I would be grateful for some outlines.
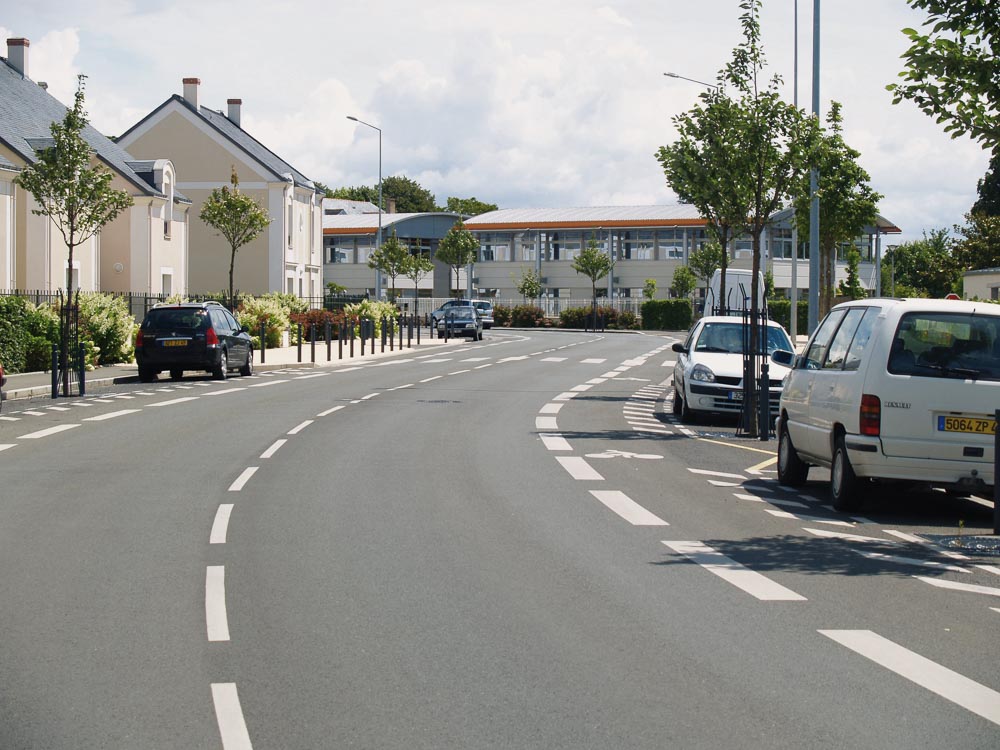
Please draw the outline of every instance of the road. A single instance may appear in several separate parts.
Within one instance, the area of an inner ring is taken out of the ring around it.
[[[88,399],[9,403],[0,417],[0,747],[5,748],[768,748],[994,748],[1000,746],[1000,680],[994,646],[1000,624],[1000,563],[990,558],[954,558],[925,540],[934,534],[987,532],[993,510],[976,500],[886,492],[853,519],[826,508],[827,478],[815,469],[804,492],[784,491],[774,480],[774,445],[737,436],[733,424],[680,425],[670,413],[670,336],[494,330],[481,342],[334,369],[277,371],[220,382],[198,377],[152,385],[124,385]]]

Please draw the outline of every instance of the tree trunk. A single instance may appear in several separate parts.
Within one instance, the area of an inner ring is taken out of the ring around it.
[[[234,286],[234,273],[235,257],[237,248],[233,247],[231,251],[231,260],[229,272],[229,303],[230,311],[235,312]]]

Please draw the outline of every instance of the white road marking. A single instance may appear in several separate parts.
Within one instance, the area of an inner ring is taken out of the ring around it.
[[[463,362],[483,362],[488,360],[488,357],[475,357],[473,358],[469,358],[461,360]]]
[[[295,377],[294,380],[298,381],[308,379],[316,378],[325,376],[328,373],[317,373],[308,375]]]
[[[574,392],[564,392],[554,397],[553,401],[566,401],[575,398],[578,394]]]
[[[676,360],[664,360],[661,364],[661,366],[666,367],[672,367],[676,365]]]
[[[157,407],[168,406],[198,400],[199,397],[195,396],[183,397],[161,402],[155,402],[148,405],[151,407]]]
[[[421,383],[425,383],[433,381],[439,379],[440,379],[444,376],[438,375],[437,376],[433,376],[419,381]]]
[[[601,384],[608,380],[606,378],[598,377],[599,378],[594,378],[585,382],[588,384],[594,385]]]
[[[837,538],[852,542],[875,542],[885,544],[895,544],[892,542],[877,538],[841,532],[817,529],[805,528],[804,530],[816,536],[827,538]]]
[[[917,579],[936,587],[959,591],[963,591],[969,593],[974,593],[1000,597],[1000,588],[997,588],[972,584],[967,584],[940,579],[935,579],[918,576],[913,576]]]
[[[452,358],[438,358],[434,359],[427,359],[424,363],[428,364],[435,363],[443,363],[452,361]]]
[[[642,526],[667,526],[670,525],[634,501],[622,492],[618,491],[598,491],[592,490],[591,494],[608,508],[633,525]]]
[[[542,417],[536,417],[535,424],[535,430],[557,430],[558,426],[556,417],[550,416],[544,416]]]
[[[674,551],[687,557],[707,570],[762,601],[806,601],[806,598],[760,574],[725,556],[701,542],[693,541],[679,541],[675,542],[663,541],[662,543]]]
[[[215,711],[220,732],[223,750],[252,750],[252,746],[240,704],[235,683],[213,683],[211,686]]]
[[[64,424],[27,434],[19,437],[19,439],[38,439],[72,429],[81,426],[78,424]]]
[[[256,388],[265,387],[281,383],[289,382],[288,380],[281,379],[277,380],[272,380],[253,384],[247,387]]]
[[[220,504],[217,510],[210,535],[210,544],[226,544],[228,525],[234,505],[232,504]]]
[[[46,411],[52,411],[63,412],[70,411],[70,407],[55,406],[46,407]]]
[[[894,536],[909,542],[927,544],[927,540],[915,535],[896,530],[889,529],[885,529],[884,533]]]
[[[0,421],[7,421],[9,422],[20,421],[20,418],[7,416],[0,416]]]
[[[119,399],[130,400],[131,400],[135,398],[135,396],[131,395],[118,395],[113,398]]]
[[[616,378],[619,374],[619,373],[615,371],[611,371],[605,373],[601,375],[601,377],[609,379]]]
[[[770,509],[766,509],[766,512],[774,516],[803,522],[820,523],[845,527],[850,528],[854,528],[853,524],[844,521],[823,519],[819,517],[802,515],[782,510]]]
[[[367,395],[361,398],[362,402],[373,398],[379,395],[379,392],[375,392]]]
[[[642,416],[634,414],[625,413],[624,415],[630,424],[650,424],[663,426],[663,422],[658,418],[654,416],[642,415]]]
[[[22,413],[31,416],[45,416],[44,412],[32,410],[26,410]],[[108,400],[101,402],[104,403],[113,403],[112,401]]]
[[[493,363],[489,363],[481,365],[475,367],[474,369],[481,369],[488,368],[493,366]]]
[[[736,498],[743,500],[757,502],[766,502],[764,499],[750,494],[740,493],[733,493]]]
[[[641,426],[632,426],[633,431],[652,434],[665,435],[669,435],[673,434],[673,431],[663,428],[657,428]]]
[[[695,474],[743,480],[747,479],[741,474],[729,473],[711,470],[690,468],[689,466],[688,471]]]
[[[208,566],[206,570],[205,603],[207,634],[209,642],[224,642],[230,640],[225,595],[225,566]]]
[[[291,435],[295,435],[310,425],[314,423],[314,420],[306,420],[301,423],[286,433],[286,434]]]
[[[550,451],[571,451],[572,449],[568,441],[559,434],[541,434],[540,437],[546,448]]]
[[[543,406],[538,413],[545,414],[558,414],[559,412],[565,404],[561,403],[548,403]]]
[[[1000,726],[1000,693],[982,685],[897,644],[869,630],[818,630],[821,634],[920,686]]]
[[[741,483],[735,482],[730,482],[719,480],[708,480],[708,483],[714,486],[719,487],[738,487],[742,486]]]
[[[981,564],[977,564],[973,566],[996,575],[1000,576],[1000,567],[995,566],[991,565]]]
[[[287,441],[286,439],[279,439],[274,442],[265,452],[261,454],[260,458],[265,459],[272,457]]]
[[[806,504],[797,501],[780,498],[769,498],[764,501],[773,504],[804,509],[810,507]]]
[[[657,454],[645,454],[619,450],[615,449],[610,449],[600,453],[585,454],[587,458],[630,458],[647,460],[662,459],[664,456]]]
[[[0,452],[12,448],[16,446],[16,444],[0,444]]]
[[[260,467],[249,467],[241,473],[241,475],[229,486],[228,491],[233,492],[241,491],[242,489],[258,469]]]
[[[336,412],[345,408],[345,405],[341,404],[321,412],[315,416],[319,417],[324,417]]]
[[[971,571],[965,568],[936,561],[890,555],[882,553],[859,550],[852,550],[853,552],[866,558],[882,562],[889,562],[899,564],[922,566],[962,573],[971,573]]]
[[[606,358],[588,358],[590,359],[585,359],[580,362],[583,364],[602,364],[606,362]]]
[[[471,371],[470,369],[463,369],[461,370],[455,371],[448,373],[449,375],[453,376],[455,375],[467,373]]]
[[[350,372],[358,370],[363,368],[357,366],[349,367],[339,369],[334,372],[341,373]],[[424,356],[429,356],[428,354]]]
[[[415,385],[412,383],[410,383],[387,389],[390,391],[393,391],[405,389],[413,387]]]
[[[125,410],[121,410],[83,419],[83,421],[102,421],[140,412],[140,409],[127,409]]]
[[[518,356],[507,357],[499,360],[500,363],[504,363],[514,361],[521,361],[530,358],[526,355],[522,355]]]
[[[583,458],[577,457],[557,457],[556,459],[563,467],[574,479],[584,481],[603,481],[604,477],[591,467]]]
[[[570,389],[571,391],[576,392],[584,392],[590,390],[592,387],[592,385],[581,384],[583,385],[577,385]]]

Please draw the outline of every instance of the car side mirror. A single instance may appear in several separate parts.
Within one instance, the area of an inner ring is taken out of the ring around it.
[[[771,355],[770,360],[776,364],[788,367],[792,367],[795,359],[795,355],[792,351],[777,349]]]
[[[688,351],[687,347],[681,342],[675,342],[672,346],[672,351],[679,353],[687,353]]]
[[[245,325],[241,325],[239,331],[239,332],[244,333],[250,333],[249,328]]]

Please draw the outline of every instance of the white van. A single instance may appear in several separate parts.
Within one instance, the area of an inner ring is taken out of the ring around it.
[[[950,491],[992,498],[994,475],[995,410],[1000,406],[1000,306],[982,302],[921,299],[866,299],[836,305],[822,321],[787,376],[779,403],[778,436],[778,479],[783,485],[803,485],[810,465],[829,467],[831,475],[830,499],[837,510],[856,510],[870,480],[889,480],[940,487]],[[771,358],[779,364],[793,364],[790,354],[777,352]]]
[[[721,292],[721,269],[716,269],[711,277],[706,298],[705,315],[724,314],[737,314],[750,309],[751,305],[752,283],[752,270],[727,268],[726,273],[726,288],[724,298]],[[764,304],[765,296],[765,288],[763,274],[758,271],[758,305],[762,309]]]

